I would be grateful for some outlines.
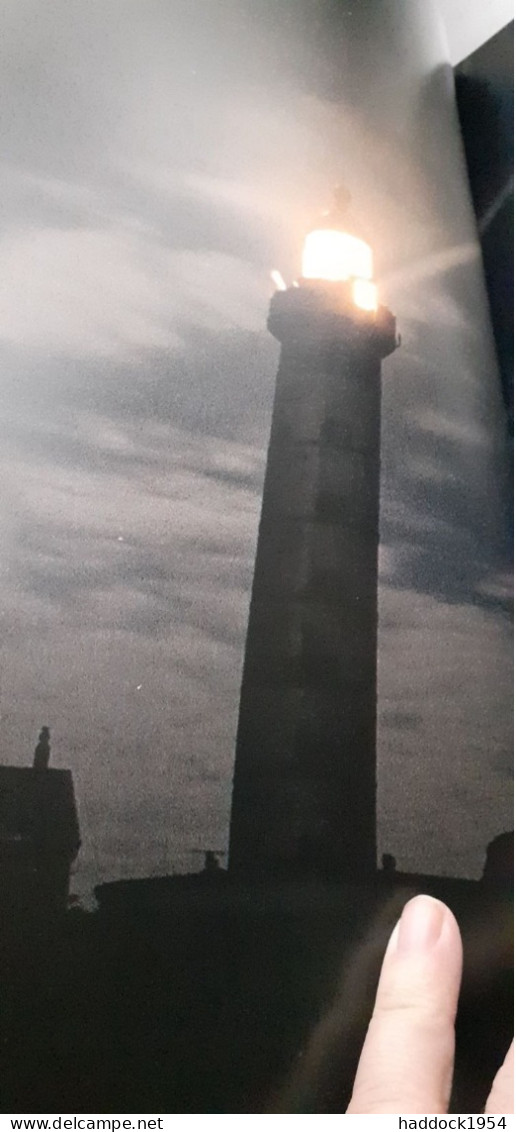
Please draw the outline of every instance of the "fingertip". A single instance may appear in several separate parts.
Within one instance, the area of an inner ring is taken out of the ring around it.
[[[454,1047],[454,1026],[462,967],[462,945],[457,921],[446,905],[430,896],[420,895],[408,901],[393,932],[384,957],[373,1015],[360,1062],[349,1112],[446,1112],[451,1088]]]
[[[447,949],[452,949],[462,959],[462,942],[459,928],[455,917],[447,905],[435,898],[426,894],[420,894],[411,898],[404,907],[401,915],[391,935],[385,954],[385,959],[395,954],[413,954],[426,952],[438,945]]]

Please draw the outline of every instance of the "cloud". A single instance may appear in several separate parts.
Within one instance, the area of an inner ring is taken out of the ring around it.
[[[176,252],[160,246],[156,233],[130,225],[98,229],[20,229],[0,241],[0,253],[5,267],[0,295],[0,340],[33,351],[71,357],[97,356],[119,359],[143,349],[176,349],[183,344],[182,331],[193,323],[204,328],[259,330],[267,287],[265,278],[261,282],[251,265],[220,253],[184,251]]]

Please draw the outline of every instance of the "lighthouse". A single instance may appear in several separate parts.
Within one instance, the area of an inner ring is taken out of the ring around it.
[[[231,817],[229,869],[234,876],[266,881],[283,877],[367,880],[376,872],[376,733],[379,503],[382,360],[397,347],[394,315],[378,303],[371,247],[356,231],[350,217],[348,194],[339,190],[334,208],[305,238],[300,278],[290,287],[276,291],[270,305],[268,328],[281,345],[268,453],[242,678]]]

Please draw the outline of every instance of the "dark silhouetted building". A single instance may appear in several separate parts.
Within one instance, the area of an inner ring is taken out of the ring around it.
[[[49,746],[48,728],[42,730],[32,767],[0,766],[0,906],[2,916],[23,914],[48,916],[66,910],[68,900],[70,871],[80,845],[79,829],[71,771],[48,768]]]

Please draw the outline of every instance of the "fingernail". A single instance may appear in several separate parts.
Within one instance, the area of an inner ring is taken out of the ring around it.
[[[397,936],[396,950],[403,953],[429,950],[436,944],[440,936],[445,914],[445,908],[440,902],[430,897],[422,895],[414,898],[408,902],[403,911],[399,924]]]

